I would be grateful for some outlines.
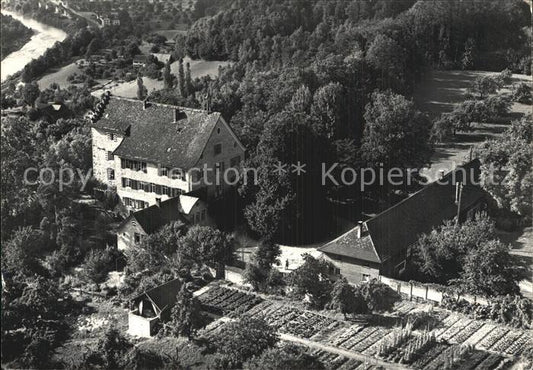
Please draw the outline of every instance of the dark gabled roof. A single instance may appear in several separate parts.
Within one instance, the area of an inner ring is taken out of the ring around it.
[[[464,183],[461,201],[461,210],[465,210],[484,196],[483,191],[477,186],[471,183],[479,178],[479,160],[474,160],[452,171],[438,181],[425,186],[424,188],[390,208],[363,223],[364,231],[362,238],[357,238],[358,226],[331,242],[318,249],[322,252],[374,262],[382,262],[401,251],[405,250],[411,245],[416,242],[421,234],[430,232],[433,228],[439,226],[446,220],[453,219],[457,213],[457,206],[455,202],[456,182]],[[462,168],[466,171],[467,175],[464,179]]]
[[[48,118],[55,121],[61,118],[65,118],[64,119],[72,117],[72,112],[65,103],[56,102],[50,102],[43,104],[36,104],[37,108],[39,109],[39,113],[44,117]]]
[[[180,289],[181,285],[181,280],[177,278],[164,284],[158,286],[147,291],[132,299],[132,301],[137,301],[145,296],[147,296],[153,303],[156,307],[159,312],[155,314],[160,315],[164,311],[169,309],[173,307],[176,301],[176,297]]]
[[[320,251],[333,254],[362,260],[371,262],[380,263],[381,261],[374,247],[370,236],[368,234],[358,239],[357,230],[350,230],[350,231],[342,235],[336,239],[319,248]]]
[[[195,198],[185,195],[181,195],[164,201],[159,205],[154,205],[135,212],[125,219],[118,228],[119,230],[125,225],[132,220],[136,220],[139,225],[147,234],[151,234],[163,226],[174,221],[180,221],[185,224],[188,223],[183,214],[188,214],[189,209],[183,209],[184,205],[184,198]]]
[[[127,133],[123,141],[114,152],[115,155],[129,159],[145,161],[183,170],[187,170],[194,166],[200,158],[210,136],[221,115],[215,112],[209,114],[207,111],[147,102],[145,110],[143,101],[114,97],[110,97],[101,114],[100,119],[93,123],[92,127],[106,131],[123,133]],[[176,108],[180,111],[178,122],[174,122]]]

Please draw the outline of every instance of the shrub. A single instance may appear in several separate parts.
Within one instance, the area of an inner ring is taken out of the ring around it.
[[[83,277],[87,280],[99,284],[106,280],[108,274],[113,268],[113,260],[111,252],[109,249],[103,250],[96,250],[94,249],[89,251],[82,266],[83,270]]]
[[[530,85],[526,83],[522,82],[513,86],[513,90],[512,97],[513,101],[519,102],[525,104],[531,104],[532,100],[532,94]]]
[[[359,290],[367,304],[369,309],[376,312],[383,311],[391,311],[395,303],[395,302],[399,301],[401,297],[392,289],[388,286],[374,279],[370,281],[362,284],[359,288]]]
[[[499,74],[496,78],[497,81],[500,86],[500,87],[511,84],[512,78],[512,71],[509,69],[507,68],[502,71]]]
[[[508,296],[497,297],[491,300],[488,305],[470,303],[463,299],[457,299],[449,296],[445,296],[440,305],[447,309],[459,312],[471,317],[478,319],[489,319],[504,324],[519,328],[528,329],[532,327],[533,311],[533,304],[530,299],[517,296]]]

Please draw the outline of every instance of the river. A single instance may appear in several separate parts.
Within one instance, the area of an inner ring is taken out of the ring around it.
[[[68,36],[65,32],[59,29],[41,23],[30,18],[26,18],[18,14],[2,9],[1,13],[5,15],[9,15],[18,20],[27,27],[32,29],[35,33],[30,40],[20,49],[10,54],[1,61],[1,80],[2,82],[9,76],[23,69],[26,64],[44,54],[46,50],[52,46],[58,41],[62,41]]]

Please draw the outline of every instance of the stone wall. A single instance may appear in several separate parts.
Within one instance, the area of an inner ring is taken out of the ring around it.
[[[96,179],[110,186],[116,186],[119,179],[116,169],[116,156],[114,160],[108,160],[108,152],[112,152],[119,146],[123,139],[122,135],[113,134],[113,138],[107,133],[93,128],[91,129],[92,139],[92,148],[93,170],[93,174]],[[113,169],[115,172],[115,180],[108,180],[108,169]]]

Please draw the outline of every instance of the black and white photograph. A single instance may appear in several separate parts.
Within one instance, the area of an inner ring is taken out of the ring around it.
[[[533,369],[533,159],[532,0],[0,0],[1,93],[0,178],[1,232],[1,369],[128,370],[526,370]]]

